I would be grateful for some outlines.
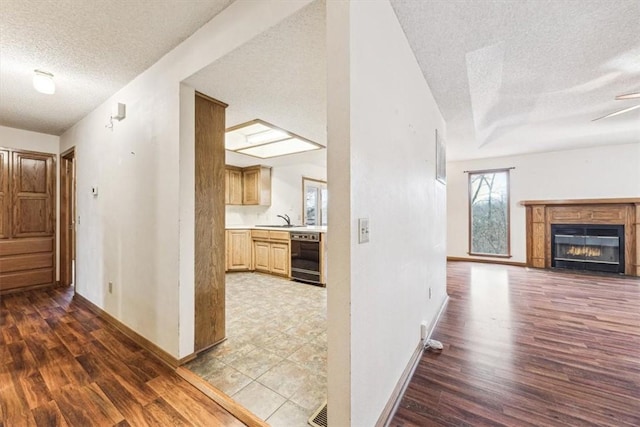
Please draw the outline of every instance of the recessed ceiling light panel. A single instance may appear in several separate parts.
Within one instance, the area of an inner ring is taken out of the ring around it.
[[[238,153],[251,155],[252,156],[262,158],[268,158],[292,154],[319,149],[322,148],[316,144],[305,141],[298,138],[289,138],[289,139],[278,141],[273,143],[265,144],[258,146],[246,148],[241,150],[237,150]]]
[[[253,120],[227,129],[225,137],[225,148],[228,150],[261,158],[268,158],[292,154],[324,148],[323,146],[258,119]]]

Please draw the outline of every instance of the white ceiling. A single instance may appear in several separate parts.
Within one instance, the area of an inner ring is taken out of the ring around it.
[[[593,122],[595,118],[629,106],[640,104],[640,100],[614,101],[615,95],[640,91],[640,0],[563,1],[555,0],[480,1],[476,0],[437,1],[390,0],[447,124],[447,155],[450,160],[508,155],[526,152],[549,151],[583,146],[640,142],[640,110]]]
[[[190,77],[184,81],[199,91],[228,104],[226,115],[227,128],[258,118],[325,146],[327,142],[326,121],[326,36],[325,3],[321,0],[312,3],[282,22]],[[306,162],[322,165],[326,164],[326,150],[318,150],[313,152],[270,159],[261,159],[235,153],[227,153],[227,163],[242,166],[258,163],[276,165]]]
[[[640,110],[592,123],[593,118],[640,102],[613,100],[616,95],[640,90],[640,1],[636,0],[434,1],[390,0],[447,123],[448,158],[453,160],[555,150],[594,145],[640,142]],[[187,3],[173,0],[115,0],[108,2],[69,0],[0,0],[0,124],[59,135],[228,5],[230,0],[191,0]],[[326,59],[324,2],[319,0],[188,79],[187,83],[207,94],[228,103],[228,127],[258,117],[326,146]],[[58,92],[53,97],[36,93],[31,87],[32,70],[39,68],[55,73]],[[327,155],[325,151],[290,156],[297,161],[317,163],[316,157]],[[283,157],[273,163],[291,161]]]
[[[187,1],[165,0],[0,0],[0,125],[57,135],[61,134],[229,5],[234,0],[191,0]],[[57,88],[55,96],[40,94],[32,88],[33,69],[40,69],[53,73]]]

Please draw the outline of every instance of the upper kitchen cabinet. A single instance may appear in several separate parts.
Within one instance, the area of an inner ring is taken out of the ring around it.
[[[243,195],[242,204],[247,205],[258,205],[267,206],[271,205],[271,167],[256,165],[258,166],[247,167],[242,170],[243,178]]]
[[[225,205],[243,205],[243,185],[242,181],[243,179],[242,169],[237,167],[227,166],[225,169]]]

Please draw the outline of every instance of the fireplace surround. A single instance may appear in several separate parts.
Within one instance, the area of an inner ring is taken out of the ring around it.
[[[534,200],[520,202],[526,209],[526,224],[527,266],[538,268],[572,268],[605,271],[640,277],[640,198],[622,198],[618,199],[543,200]],[[562,236],[559,248],[553,236],[558,226],[566,231]],[[596,264],[603,251],[607,252],[601,264],[616,265],[615,272],[613,267],[597,268]],[[614,228],[623,231],[617,239],[617,244],[610,234]],[[614,244],[619,245],[618,259],[611,258]],[[589,259],[587,267],[576,262],[578,258]],[[571,238],[578,242],[582,241],[584,245],[570,245]],[[595,241],[594,233],[605,234]],[[558,250],[563,251],[560,255],[561,260],[556,259]],[[589,244],[585,243],[587,235],[590,239]],[[572,236],[571,229],[577,234]],[[599,253],[595,246],[600,246]]]

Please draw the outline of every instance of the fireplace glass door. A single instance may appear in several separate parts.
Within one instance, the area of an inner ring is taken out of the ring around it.
[[[624,241],[623,226],[586,226],[564,225],[552,225],[552,236],[553,266],[561,268],[581,269],[598,271],[624,273]]]

